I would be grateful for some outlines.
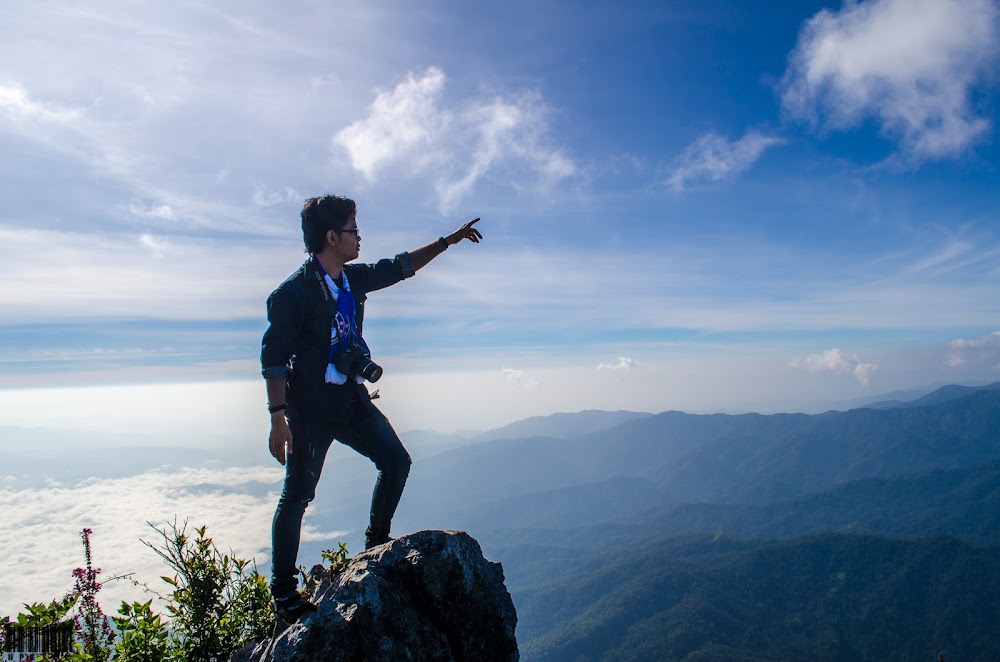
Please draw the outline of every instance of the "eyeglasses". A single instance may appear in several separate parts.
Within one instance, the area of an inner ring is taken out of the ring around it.
[[[357,235],[359,234],[359,228],[347,229],[349,228],[345,228],[337,231],[342,233],[344,232],[351,233]]]

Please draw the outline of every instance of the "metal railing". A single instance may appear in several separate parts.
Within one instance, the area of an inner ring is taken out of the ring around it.
[[[0,647],[0,662],[15,661],[19,659],[18,654],[67,653],[72,651],[74,631],[74,624],[72,620],[50,625],[37,627],[23,626],[10,622],[0,622],[3,632],[3,643]]]

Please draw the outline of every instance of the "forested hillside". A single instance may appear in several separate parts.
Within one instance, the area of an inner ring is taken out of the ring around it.
[[[1000,577],[1000,391],[949,388],[901,406],[807,415],[698,416],[674,412],[631,420],[596,433],[565,439],[535,437],[455,450],[447,461],[457,470],[459,456],[488,457],[490,472],[464,482],[473,496],[452,509],[457,523],[480,533],[488,552],[503,562],[519,614],[518,634],[524,660],[935,660],[942,651],[949,660],[1000,659],[1000,642],[993,624],[1000,621],[995,601]]]
[[[517,594],[523,660],[585,660],[935,660],[941,651],[951,660],[996,660],[1000,654],[1000,603],[1000,555],[995,548],[977,549],[947,536],[909,540],[831,534],[787,541],[767,542],[708,537],[649,540],[630,549],[582,560],[577,575]]]

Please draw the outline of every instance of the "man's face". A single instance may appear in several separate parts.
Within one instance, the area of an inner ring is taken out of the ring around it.
[[[330,235],[339,258],[345,263],[354,260],[359,256],[360,248],[360,233],[358,228],[356,215],[348,220],[344,227],[339,231],[331,232]]]

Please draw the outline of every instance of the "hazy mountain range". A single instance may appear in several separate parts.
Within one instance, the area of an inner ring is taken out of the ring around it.
[[[584,432],[571,415],[523,421],[500,434],[486,434],[416,463],[398,521],[468,529],[483,543],[489,557],[503,562],[519,614],[518,634],[525,660],[937,659],[998,659],[1000,653],[995,596],[1000,578],[1000,383],[979,387],[947,386],[908,402],[878,402],[863,408],[819,414],[729,415],[582,413],[596,427]]]

